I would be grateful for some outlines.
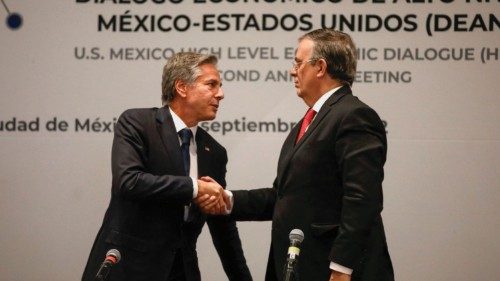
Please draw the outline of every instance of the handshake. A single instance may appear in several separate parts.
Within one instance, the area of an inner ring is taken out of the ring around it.
[[[209,176],[203,176],[198,181],[198,195],[193,201],[197,204],[201,211],[207,214],[216,215],[224,215],[228,214],[232,208],[229,195],[225,191],[222,186]]]

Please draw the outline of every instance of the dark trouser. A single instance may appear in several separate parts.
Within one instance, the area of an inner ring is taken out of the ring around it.
[[[184,265],[182,256],[182,252],[180,250],[176,252],[170,273],[170,274],[167,280],[170,281],[186,281],[186,279],[184,269]]]

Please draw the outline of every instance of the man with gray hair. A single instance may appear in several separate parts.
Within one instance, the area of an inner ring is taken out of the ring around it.
[[[297,95],[304,101],[308,109],[304,117],[290,133],[283,144],[277,168],[277,174],[272,188],[233,191],[231,216],[238,220],[272,220],[272,237],[265,281],[284,280],[284,270],[287,266],[287,249],[289,245],[289,233],[294,229],[302,229],[304,236],[295,274],[303,281],[394,281],[394,273],[387,246],[381,214],[383,202],[382,197],[382,185],[387,148],[385,128],[376,112],[353,95],[351,89],[356,73],[356,48],[349,35],[330,29],[317,29],[300,37],[291,71]],[[203,210],[213,214],[218,212],[207,207]],[[227,202],[231,205],[229,196]]]
[[[220,102],[224,98],[220,76],[216,66],[217,60],[216,56],[193,53],[178,53],[168,60],[163,70],[162,89],[163,108],[128,109],[120,117],[115,128],[112,151],[112,191],[110,203],[90,254],[82,280],[87,281],[94,280],[100,265],[109,249],[118,249],[123,259],[110,271],[107,281],[201,281],[201,276],[198,266],[196,243],[203,226],[207,221],[217,251],[229,280],[238,281],[252,280],[241,246],[241,242],[235,222],[226,217],[206,217],[192,201],[197,198],[211,199],[210,204],[218,208],[224,208],[222,197],[226,171],[227,157],[226,150],[204,130],[196,125],[200,122],[215,119]]]

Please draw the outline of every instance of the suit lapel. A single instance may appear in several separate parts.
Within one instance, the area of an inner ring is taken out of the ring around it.
[[[282,176],[285,172],[285,170],[293,154],[294,150],[295,140],[297,136],[303,120],[302,120],[297,124],[296,124],[294,128],[293,127],[291,131],[285,140],[281,150],[279,159],[278,163],[277,178],[278,180],[277,185],[280,186],[280,184]]]
[[[172,165],[176,170],[176,174],[182,175],[186,173],[185,172],[182,164],[183,162],[182,154],[181,153],[179,140],[172,117],[169,111],[168,107],[163,107],[158,110],[156,115],[157,127],[158,131],[168,156],[174,165]]]
[[[195,139],[197,147],[197,153],[198,175],[199,177],[204,176],[214,176],[211,172],[211,160],[210,160],[212,156],[213,150],[209,144],[206,140],[204,133],[200,127],[198,127]],[[192,204],[190,211],[193,212],[194,217],[201,220],[204,216],[196,204]],[[219,182],[221,184],[225,184],[220,182]]]
[[[298,150],[300,147],[308,138],[315,130],[325,117],[331,109],[334,104],[338,102],[341,98],[347,94],[351,93],[351,89],[347,86],[343,86],[343,87],[339,89],[327,99],[321,108],[316,117],[311,124],[303,136],[298,143],[294,146],[294,151]]]
[[[303,119],[294,127],[286,139],[282,149],[279,161],[278,170],[278,185],[279,187],[288,167],[294,155],[304,143],[308,140],[310,135],[315,131],[318,126],[328,114],[331,110],[334,104],[335,104],[343,97],[348,94],[351,94],[351,90],[349,86],[344,86],[339,89],[331,96],[327,99],[305,133],[296,145],[295,140],[298,134],[299,129],[303,121]]]
[[[207,144],[206,140],[203,135],[201,128],[198,128],[195,138],[197,146],[197,153],[198,171],[198,175],[209,175],[210,173],[210,159],[212,151],[211,147]]]

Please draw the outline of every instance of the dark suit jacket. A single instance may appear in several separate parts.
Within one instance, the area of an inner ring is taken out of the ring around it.
[[[331,261],[354,269],[352,280],[369,280],[386,281],[394,279],[392,266],[388,251],[381,217],[383,168],[386,158],[386,142],[385,129],[377,113],[353,96],[349,87],[342,87],[325,102],[303,137],[296,145],[295,141],[301,122],[292,130],[283,145],[279,159],[276,179],[272,188],[258,189],[247,191],[233,191],[234,197],[233,218],[240,220],[272,220],[272,243],[266,276],[266,280],[282,280],[291,230],[296,228],[303,230],[305,238],[302,244],[298,265],[300,281],[327,281],[330,274],[329,265]]]
[[[133,280],[156,281],[165,281],[169,275],[176,252],[181,250],[187,281],[200,281],[196,248],[196,242],[206,220],[213,240],[229,280],[252,280],[244,257],[238,232],[235,222],[226,217],[207,217],[198,212],[193,222],[187,223],[183,221],[184,206],[192,200],[193,189],[191,180],[184,171],[179,141],[171,115],[167,107],[146,109],[133,109],[125,111],[120,117],[116,125],[112,151],[112,193],[110,203],[90,254],[82,280],[89,281],[93,279],[108,250],[112,248],[118,249],[122,255],[122,259],[111,271],[108,280],[113,281]],[[226,150],[203,129],[198,128],[196,136],[199,176],[208,175],[224,186],[227,160]]]

